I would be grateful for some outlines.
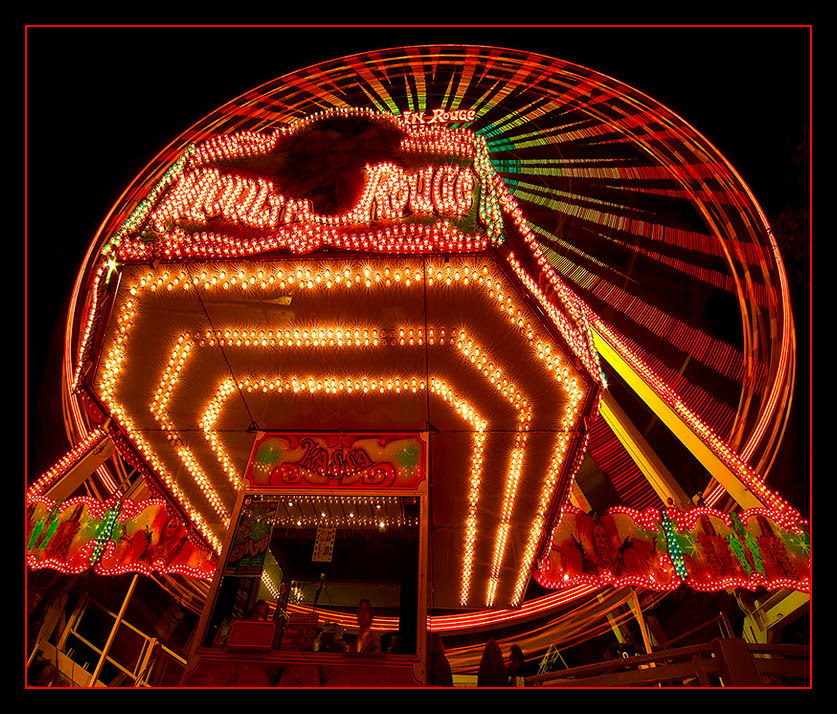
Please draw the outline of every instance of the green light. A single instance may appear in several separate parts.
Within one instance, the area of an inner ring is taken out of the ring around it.
[[[107,260],[106,264],[108,268],[106,279],[106,284],[109,284],[112,274],[117,271],[118,267],[118,262],[112,257]]]
[[[677,575],[682,579],[686,579],[688,575],[685,565],[683,553],[676,536],[672,522],[669,520],[665,509],[661,509],[660,511],[669,554],[674,564]]]

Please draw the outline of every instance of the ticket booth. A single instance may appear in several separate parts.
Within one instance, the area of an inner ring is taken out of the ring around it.
[[[424,683],[427,574],[427,434],[259,433],[247,471],[247,487],[239,497],[221,565],[216,574],[184,680],[185,686],[418,686]]]

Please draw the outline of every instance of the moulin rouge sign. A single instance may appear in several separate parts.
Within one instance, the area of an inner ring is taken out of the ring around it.
[[[429,115],[424,112],[408,111],[402,115],[407,124],[433,124],[462,123],[467,123],[475,121],[476,113],[474,109],[462,110],[455,110],[433,109]]]
[[[289,199],[279,193],[276,186],[270,181],[221,173],[217,168],[190,170],[180,178],[169,195],[155,210],[151,216],[155,230],[164,231],[169,222],[175,223],[184,220],[204,223],[215,217],[250,228],[266,230],[275,229],[281,225],[302,222],[329,222],[329,217],[315,216],[308,199]],[[346,215],[347,222],[362,223],[377,219],[396,219],[412,213],[434,214],[443,217],[457,217],[465,215],[473,205],[474,173],[467,167],[445,165],[411,171],[386,163],[370,167],[364,192],[358,206]]]
[[[305,222],[328,224],[341,222],[365,224],[375,220],[394,220],[413,214],[434,215],[445,218],[463,217],[471,210],[476,179],[470,168],[456,165],[445,165],[409,171],[388,162],[368,167],[366,185],[358,205],[342,218],[315,215],[309,199],[293,199],[283,196],[272,182],[264,179],[225,174],[214,168],[191,170],[180,177],[170,193],[152,213],[151,218],[155,230],[165,232],[168,225],[186,221],[204,223],[214,218],[259,230],[275,230],[282,225]]]

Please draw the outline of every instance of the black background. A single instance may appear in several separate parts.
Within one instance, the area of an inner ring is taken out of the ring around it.
[[[810,28],[627,28],[514,27],[410,28],[75,28],[27,27],[25,32],[27,209],[25,318],[26,346],[27,471],[31,482],[68,448],[62,421],[59,384],[64,327],[72,284],[88,246],[104,217],[130,182],[160,150],[203,116],[248,90],[292,70],[340,56],[396,46],[443,43],[492,45],[533,51],[581,64],[635,87],[672,109],[708,138],[736,168],[757,197],[776,231],[791,283],[798,342],[798,370],[794,414],[771,482],[805,512],[809,495],[809,335],[810,295],[808,206],[811,52]]]

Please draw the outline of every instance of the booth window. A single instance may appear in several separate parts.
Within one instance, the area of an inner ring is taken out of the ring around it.
[[[415,654],[418,610],[420,508],[418,496],[298,496],[270,494],[246,497],[229,551],[225,557],[223,574],[203,644],[208,647],[232,647],[238,644],[234,632],[268,631],[271,642],[263,642],[264,648],[297,651],[356,652],[359,602],[368,600],[374,612],[371,629],[379,638],[381,654]],[[261,620],[272,623],[272,627],[251,625]]]

